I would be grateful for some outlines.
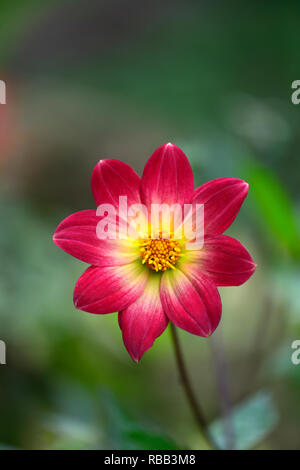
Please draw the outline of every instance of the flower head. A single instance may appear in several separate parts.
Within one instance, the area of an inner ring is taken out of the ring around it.
[[[256,267],[248,251],[235,239],[223,234],[235,218],[248,192],[248,183],[236,178],[220,178],[207,182],[195,190],[192,170],[186,155],[176,146],[169,143],[158,148],[149,159],[140,178],[129,165],[117,160],[101,160],[93,170],[91,183],[93,195],[98,209],[81,211],[71,215],[61,222],[55,231],[53,239],[56,245],[73,256],[91,265],[77,281],[74,292],[74,303],[77,308],[91,313],[102,314],[117,312],[125,346],[134,361],[139,361],[143,354],[152,346],[155,339],[163,333],[169,322],[193,334],[205,337],[211,335],[218,325],[221,317],[221,302],[217,286],[240,286],[252,275]],[[195,221],[199,208],[204,207],[204,224],[201,218],[202,243],[193,243]],[[173,208],[167,224],[160,214],[155,218],[153,209],[157,207]],[[138,209],[128,218],[121,205],[126,196],[126,208]],[[105,224],[115,236],[98,236]],[[180,212],[182,223],[175,223]]]

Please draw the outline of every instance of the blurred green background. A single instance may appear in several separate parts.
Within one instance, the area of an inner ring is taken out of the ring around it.
[[[291,342],[300,338],[299,261],[300,253],[300,158],[300,108],[291,103],[291,81],[299,79],[300,61],[299,49],[300,3],[290,1],[250,2],[193,1],[49,0],[2,0],[0,7],[0,78],[7,83],[7,105],[0,105],[0,257],[0,338],[7,344],[7,365],[0,366],[0,448],[88,449],[199,449],[205,447],[181,389],[168,330],[137,365],[132,362],[123,345],[116,315],[98,316],[75,310],[72,301],[73,286],[86,266],[58,249],[52,242],[52,233],[61,219],[73,212],[94,207],[89,184],[92,170],[99,158],[118,158],[132,165],[140,174],[147,159],[156,148],[167,141],[177,143],[190,158],[198,184],[223,175],[243,178],[250,183],[250,192],[236,221],[227,233],[237,237],[249,250],[258,266],[255,275],[240,288],[221,288],[223,316],[219,330],[208,340],[180,332],[180,338],[197,395],[219,443],[224,446],[224,431],[230,427],[235,448],[300,449],[300,367],[291,363]],[[228,391],[226,404],[219,389],[225,379]],[[230,418],[221,420],[223,406],[231,408]]]

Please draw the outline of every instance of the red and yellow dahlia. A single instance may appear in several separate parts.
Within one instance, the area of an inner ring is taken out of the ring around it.
[[[74,213],[61,222],[55,232],[53,239],[56,245],[73,256],[91,265],[77,281],[74,293],[74,303],[76,308],[92,313],[101,314],[117,312],[124,343],[132,359],[137,362],[166,328],[169,322],[193,334],[205,337],[210,336],[219,324],[222,309],[218,286],[237,286],[243,284],[253,273],[256,266],[248,252],[238,240],[222,234],[233,222],[248,192],[248,183],[237,178],[220,178],[207,182],[195,190],[192,169],[186,156],[177,146],[169,143],[157,149],[149,159],[140,178],[129,165],[117,160],[108,159],[100,161],[93,170],[91,184],[96,205],[107,204],[119,209],[120,196],[126,196],[128,205],[142,204],[151,211],[151,204],[186,205],[204,205],[204,242],[201,248],[195,249],[186,243],[185,238],[164,238],[160,231],[159,236],[151,237],[151,230],[145,238],[128,236],[114,239],[100,239],[96,232],[100,217],[95,209]],[[113,223],[127,224],[118,217]]]

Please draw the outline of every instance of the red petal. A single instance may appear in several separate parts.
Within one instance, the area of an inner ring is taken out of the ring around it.
[[[180,148],[173,144],[169,143],[158,148],[152,155],[146,163],[141,181],[141,197],[142,201],[149,208],[151,203],[160,204],[166,203],[171,204],[180,203],[178,204],[190,203],[192,199],[194,190],[193,175],[192,169],[187,158]]]
[[[91,185],[94,198],[97,205],[102,204],[111,204],[115,207],[119,207],[119,196],[127,196],[127,202],[128,206],[132,204],[140,203],[140,197],[139,193],[140,179],[139,177],[130,166],[125,163],[118,160],[108,159],[100,160],[93,170],[91,181]]]
[[[125,308],[139,297],[143,291],[147,282],[148,272],[140,263],[131,263],[123,266],[105,267],[98,267],[92,266],[87,269],[77,281],[74,292],[74,304],[76,308],[92,313],[99,314],[105,314],[119,311]]]
[[[239,286],[248,280],[255,271],[256,266],[247,250],[240,242],[233,238],[225,235],[220,235],[206,240],[203,250],[192,252],[188,252],[188,260],[198,264],[193,269],[203,272],[219,286]]]
[[[205,235],[216,235],[222,233],[231,225],[240,209],[243,202],[247,195],[249,186],[245,181],[235,178],[220,178],[207,182],[195,190],[193,201],[194,204],[204,204],[204,223]]]
[[[177,326],[191,333],[201,336],[207,337],[216,329],[221,317],[221,302],[219,294],[215,284],[203,275],[196,277],[186,269],[189,265],[185,265],[186,273],[184,273],[178,269],[175,271],[167,271],[163,273],[160,290],[162,303],[165,312],[169,319]]]
[[[53,240],[55,244],[68,253],[77,258],[87,263],[100,266],[107,266],[127,264],[138,258],[139,254],[133,244],[128,240],[110,239],[102,240],[97,237],[96,228],[101,218],[96,215],[96,210],[86,210],[72,214],[61,222],[54,233]]]
[[[138,362],[146,351],[152,347],[154,340],[162,334],[168,324],[168,319],[164,313],[162,308],[159,291],[160,276],[153,274],[149,280],[145,289],[140,297],[133,303],[119,314],[119,324],[122,331],[123,339],[126,348],[134,361]]]

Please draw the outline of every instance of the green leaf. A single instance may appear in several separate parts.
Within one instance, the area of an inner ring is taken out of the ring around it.
[[[233,410],[230,418],[233,430],[234,439],[235,443],[234,448],[240,450],[250,449],[256,446],[274,429],[278,422],[279,418],[277,410],[273,401],[271,395],[268,391],[259,391],[256,395],[236,406]],[[224,424],[222,420],[217,420],[210,426],[210,430],[214,438],[221,448],[226,449],[226,438],[224,434]]]
[[[261,216],[262,222],[266,228],[270,231],[277,241],[285,247],[290,254],[299,257],[300,253],[300,242],[299,227],[292,201],[288,193],[278,179],[269,170],[257,167],[250,167],[246,173],[246,179],[250,184],[251,194],[253,194],[256,205],[255,206]]]

